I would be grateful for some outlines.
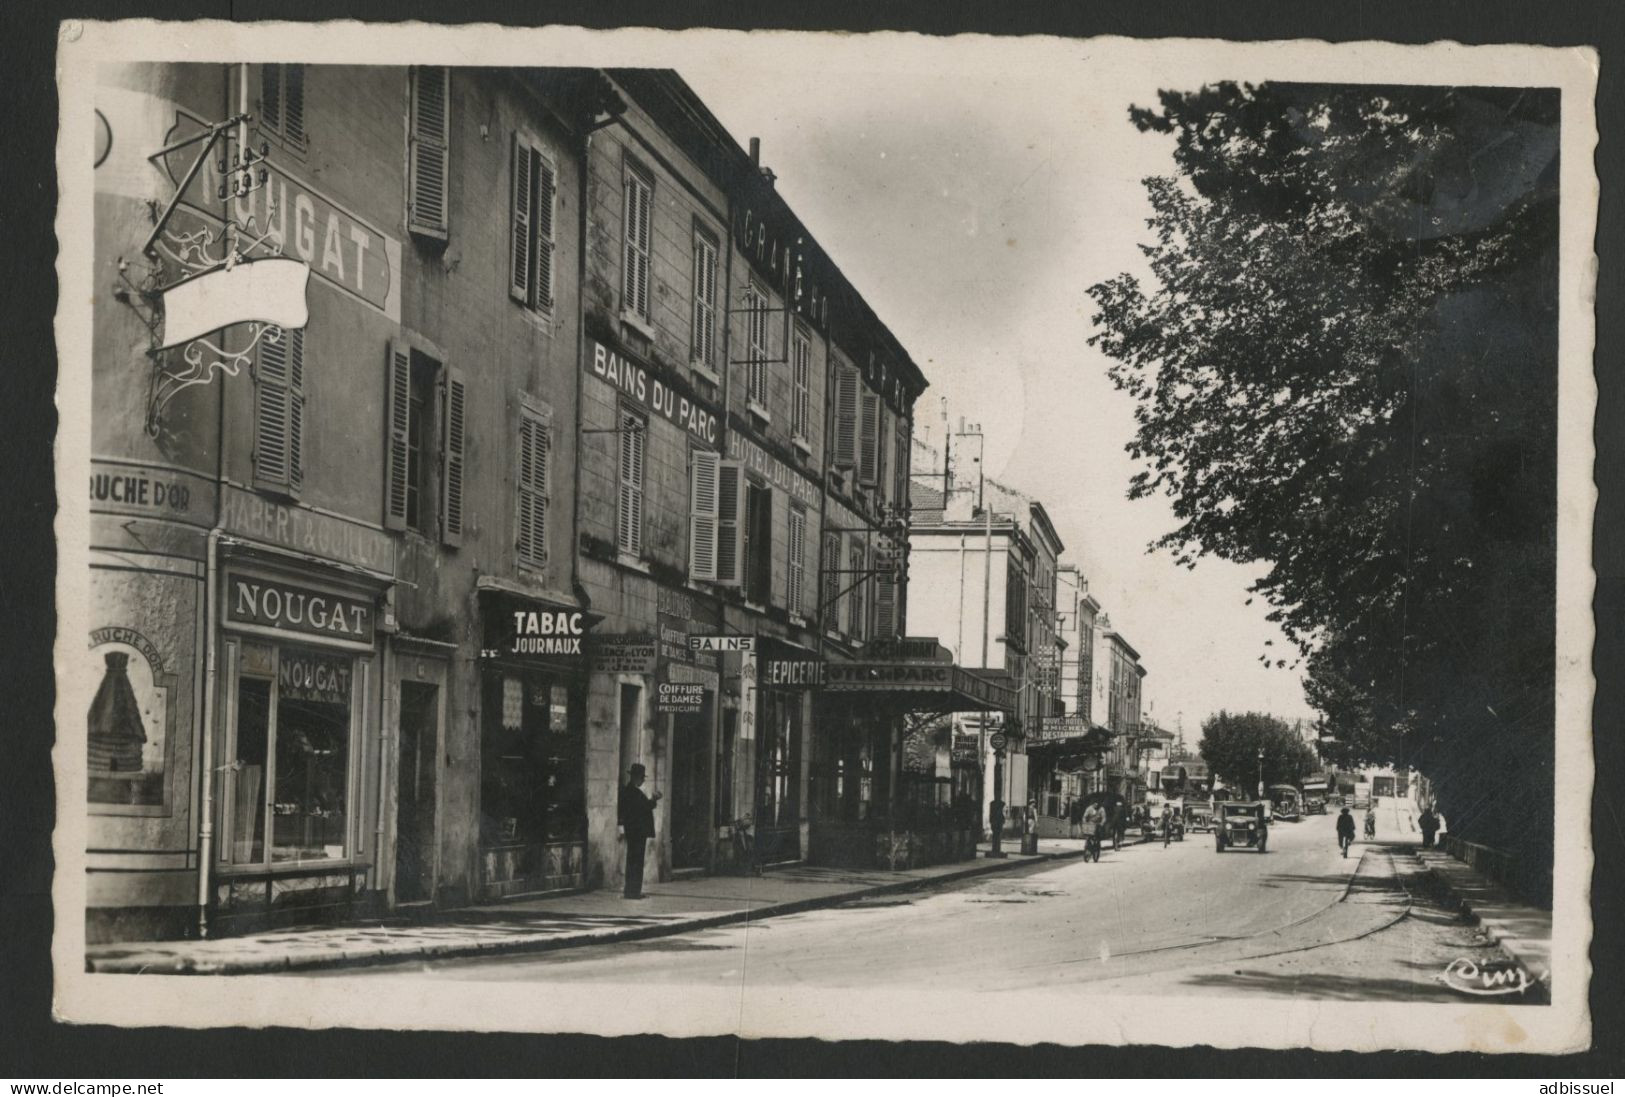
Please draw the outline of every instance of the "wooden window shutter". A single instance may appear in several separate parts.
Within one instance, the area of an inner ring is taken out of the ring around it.
[[[835,465],[851,469],[857,462],[857,436],[859,412],[859,382],[856,370],[841,368],[836,371],[835,409],[836,413],[835,436]]]
[[[635,171],[627,170],[625,188],[624,309],[646,318],[649,314],[651,185]]]
[[[509,290],[511,296],[522,303],[529,304],[531,231],[530,216],[532,180],[531,175],[531,153],[528,145],[516,134],[511,137],[510,272]]]
[[[695,360],[708,367],[714,366],[717,250],[710,240],[696,234],[694,252],[693,346],[692,351]]]
[[[799,615],[803,613],[804,606],[806,513],[793,505],[789,511],[788,536],[788,560],[787,607],[790,612]]]
[[[837,532],[825,532],[823,540],[822,567],[824,576],[824,585],[822,614],[826,629],[833,631],[841,631],[841,614],[844,601],[842,594],[843,583],[839,569],[843,566],[840,557],[841,538]]]
[[[303,83],[306,67],[302,64],[286,64],[281,66],[283,77],[282,132],[290,141],[303,143],[306,136],[304,121],[304,92]]]
[[[411,376],[410,350],[405,343],[391,341],[388,347],[386,361],[386,395],[385,526],[389,529],[404,530],[407,524],[408,468],[408,432],[410,420]]]
[[[282,64],[268,63],[261,66],[260,122],[266,127],[276,132],[282,132]]]
[[[899,417],[895,422],[894,440],[895,446],[893,465],[894,487],[894,505],[900,508],[908,507],[911,454],[911,429],[909,421]]]
[[[303,346],[304,330],[282,330],[278,339],[263,338],[259,344],[256,368],[254,464],[255,485],[295,495],[302,481]]]
[[[724,460],[718,464],[718,499],[716,573],[716,582],[722,585],[741,586],[744,579],[744,552],[747,479],[741,462]]]
[[[550,456],[550,436],[548,424],[539,417],[527,411],[522,411],[520,426],[520,452],[518,486],[518,529],[517,548],[520,562],[539,566],[545,563],[547,558],[546,525],[548,502],[548,468]]]
[[[442,471],[440,489],[440,529],[442,543],[457,547],[463,543],[465,515],[466,401],[466,377],[460,369],[448,366],[444,371],[444,408],[442,438]]]
[[[897,588],[896,573],[889,568],[876,576],[875,589],[875,637],[880,638],[893,638],[897,632]],[[898,546],[889,539],[882,544],[882,561],[889,564]]]
[[[642,552],[645,434],[646,427],[643,420],[634,415],[622,413],[620,421],[620,471],[617,543],[621,551],[638,556]]]
[[[553,267],[555,244],[554,235],[556,192],[555,170],[547,161],[537,156],[533,173],[536,192],[536,254],[534,307],[546,310],[552,307],[554,275]]]
[[[877,480],[879,460],[879,443],[881,402],[879,395],[866,388],[861,393],[861,409],[859,467],[859,481],[867,485],[874,485]]]
[[[692,580],[714,582],[717,578],[717,546],[720,455],[714,451],[693,450],[690,470],[689,553],[689,575]]]
[[[448,231],[449,116],[449,68],[421,65],[412,70],[410,102],[408,198],[407,229],[441,235]]]

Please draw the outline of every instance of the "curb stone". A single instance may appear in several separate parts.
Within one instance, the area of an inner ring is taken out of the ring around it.
[[[349,953],[294,955],[233,961],[228,960],[200,962],[188,957],[178,957],[166,965],[142,964],[139,970],[148,974],[202,975],[207,974],[270,974],[306,970],[374,966],[418,960],[546,952],[570,948],[646,940],[841,905],[855,899],[920,890],[968,879],[1081,856],[1082,849],[1039,854],[1017,861],[982,859],[962,869],[929,877],[913,877],[874,886],[809,898],[765,903],[739,910],[605,931],[555,934],[529,938],[459,941],[428,944],[416,942],[397,948],[375,946]],[[97,973],[127,973],[138,969],[111,959],[88,969]]]

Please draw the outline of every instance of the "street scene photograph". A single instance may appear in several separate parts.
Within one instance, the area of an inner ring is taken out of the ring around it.
[[[246,38],[182,24],[86,24],[61,50],[63,213],[63,314],[55,956],[61,1017],[121,1025],[241,1024],[1421,1050],[1570,1051],[1589,1042],[1591,349],[1595,53],[1519,48],[438,28],[433,35],[353,23]]]

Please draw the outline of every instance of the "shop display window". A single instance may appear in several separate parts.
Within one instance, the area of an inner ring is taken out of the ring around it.
[[[545,672],[512,670],[488,673],[485,680],[485,717],[482,741],[481,798],[481,841],[484,846],[529,845],[585,840],[585,738],[580,697],[564,680]]]
[[[224,769],[224,855],[231,864],[252,865],[270,862],[301,862],[344,859],[349,853],[349,792],[354,660],[346,656],[288,646],[244,644],[235,689],[230,761]]]

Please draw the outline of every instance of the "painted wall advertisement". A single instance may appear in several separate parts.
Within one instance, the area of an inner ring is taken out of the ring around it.
[[[720,618],[714,605],[695,599],[689,593],[661,588],[657,608],[657,636],[659,656],[659,672],[655,699],[657,712],[696,714],[702,712],[707,692],[715,694],[721,687],[716,653],[694,650],[689,639],[697,632],[712,633],[718,630]]]
[[[91,804],[160,810],[164,805],[171,725],[170,698],[175,676],[166,673],[160,652],[146,637],[132,628],[104,627],[91,632],[90,658],[100,679],[88,713],[88,799]]]

